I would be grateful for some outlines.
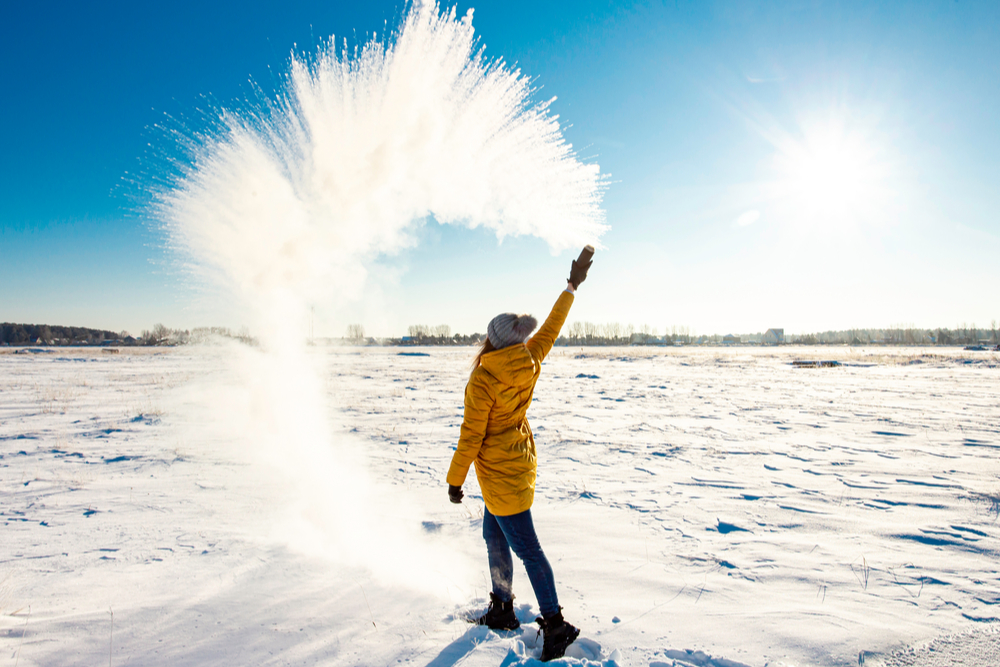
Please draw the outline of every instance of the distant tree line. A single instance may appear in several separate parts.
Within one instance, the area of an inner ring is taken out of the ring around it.
[[[469,345],[478,344],[485,338],[485,334],[474,333],[470,335],[458,334],[452,334],[450,325],[439,325],[435,326],[423,325],[412,325],[408,327],[408,335],[403,337],[374,339],[365,337],[365,330],[362,324],[352,324],[347,327],[344,341],[350,344],[381,345]]]
[[[926,329],[908,325],[874,329],[852,329],[805,334],[784,335],[783,344],[812,345],[989,345],[994,346],[1000,344],[1000,332],[994,319],[989,329],[963,324],[952,329],[946,328]],[[573,322],[565,327],[555,344],[566,346],[687,345],[764,344],[764,332],[733,335],[695,335],[688,326],[668,326],[661,335],[656,327],[614,323],[597,324],[589,322]],[[349,325],[345,341],[354,344],[389,345],[467,345],[478,344],[485,338],[484,334],[452,334],[448,326],[411,325],[408,329],[409,335],[401,338],[365,339],[363,325]]]
[[[962,324],[955,328],[940,328],[928,329],[905,325],[879,329],[854,329],[789,336],[787,342],[794,344],[832,344],[865,345],[877,344],[892,345],[995,345],[1000,344],[1000,333],[995,319],[989,329],[979,327],[974,324]]]
[[[111,342],[117,344],[135,344],[135,339],[126,332],[115,333],[110,331],[68,326],[7,323],[1,323],[0,328],[0,344],[11,346],[44,345],[99,345]],[[131,338],[131,343],[125,342]]]
[[[989,329],[978,327],[974,324],[963,324],[953,329],[945,328],[926,329],[908,325],[875,329],[853,329],[805,334],[785,335],[783,343],[788,344],[815,345],[827,344],[874,345],[1000,345],[1000,332],[994,319]],[[655,327],[645,325],[640,328],[616,323],[604,324],[595,324],[587,322],[574,322],[563,330],[556,344],[563,345],[606,346],[621,345],[652,345],[729,344],[733,343],[750,344],[763,344],[765,332],[735,335],[722,335],[718,334],[695,336],[688,327],[671,327],[661,337]]]
[[[583,345],[604,346],[627,345],[661,345],[690,344],[695,341],[690,329],[685,326],[674,326],[664,329],[664,334],[661,336],[657,327],[651,327],[647,324],[637,327],[631,324],[610,323],[600,324],[576,321],[564,328],[562,334],[557,340],[556,345]]]
[[[595,324],[587,322],[575,322],[563,329],[563,335],[556,340],[556,345],[617,345],[640,344],[688,343],[695,342],[688,327],[671,327],[671,332],[660,338],[655,327],[651,328],[647,325],[637,328],[631,325],[609,324]],[[479,345],[487,336],[483,333],[464,334],[452,333],[449,325],[409,325],[407,337],[365,338],[363,325],[353,324],[348,326],[343,341],[350,344],[386,345]]]
[[[245,327],[238,333],[233,333],[230,329],[223,327],[203,327],[190,330],[174,330],[160,324],[155,325],[152,330],[144,330],[137,339],[124,331],[116,333],[110,331],[68,326],[1,323],[0,328],[0,345],[15,346],[45,345],[50,346],[109,346],[149,346],[178,345],[201,342],[218,337],[235,339],[250,344],[257,343]]]
[[[243,327],[236,334],[226,327],[199,327],[189,330],[171,329],[161,324],[157,324],[149,331],[142,331],[139,344],[151,346],[166,346],[202,343],[213,339],[224,338],[236,340],[253,346],[258,343],[257,339],[251,336],[247,327]]]
[[[408,328],[409,335],[401,340],[400,344],[429,345],[470,345],[479,344],[486,338],[485,334],[476,333],[468,335],[458,333],[452,334],[450,326],[446,325],[429,326],[425,325],[413,325]]]
[[[11,346],[45,345],[64,346],[114,345],[119,346],[166,346],[199,343],[215,338],[228,338],[252,345],[258,344],[246,327],[235,333],[227,327],[200,327],[189,330],[171,329],[159,323],[150,330],[143,330],[138,338],[122,332],[67,326],[3,323],[0,327],[0,345]],[[954,328],[925,329],[909,325],[875,329],[852,329],[805,334],[786,335],[783,342],[787,344],[810,345],[1000,345],[1000,331],[994,319],[988,329],[972,324],[962,324]],[[587,322],[573,322],[565,327],[555,344],[567,346],[665,345],[763,344],[764,333],[732,335],[696,335],[687,327],[672,326],[661,335],[656,327],[624,325],[618,323],[598,324]],[[413,325],[408,328],[408,336],[397,338],[366,338],[363,324],[348,325],[344,342],[351,344],[384,345],[476,345],[485,339],[485,333],[452,334],[449,325]]]

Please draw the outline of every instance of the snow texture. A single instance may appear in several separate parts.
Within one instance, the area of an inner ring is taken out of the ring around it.
[[[560,665],[690,667],[998,664],[998,544],[1000,413],[997,354],[954,350],[789,348],[771,349],[557,348],[546,362],[530,414],[539,448],[539,480],[533,512],[543,547],[553,565],[564,614],[584,631]],[[252,434],[231,431],[231,416],[202,412],[241,394],[225,347],[164,350],[0,352],[0,656],[16,665],[495,665],[539,665],[534,596],[519,564],[514,575],[521,631],[500,634],[465,622],[487,604],[488,576],[481,530],[482,503],[471,475],[463,506],[447,502],[444,478],[458,433],[471,350],[424,348],[414,357],[392,349],[312,349],[309,356],[321,379],[339,457],[360,449],[367,481],[336,497],[336,522],[304,470],[299,485],[277,451],[268,459],[246,444]],[[794,362],[837,360],[837,366],[796,366]],[[313,475],[327,475],[319,458]]]

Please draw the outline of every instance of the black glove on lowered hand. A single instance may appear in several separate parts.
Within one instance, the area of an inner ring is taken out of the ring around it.
[[[452,503],[457,504],[461,504],[464,494],[461,486],[449,485],[448,492],[449,498]]]

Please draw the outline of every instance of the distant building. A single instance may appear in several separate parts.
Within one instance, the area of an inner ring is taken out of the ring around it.
[[[784,343],[784,333],[783,328],[771,328],[763,335],[762,344],[767,345],[778,345]]]
[[[740,338],[731,334],[728,334],[723,337],[722,342],[725,345],[739,344],[742,342]]]

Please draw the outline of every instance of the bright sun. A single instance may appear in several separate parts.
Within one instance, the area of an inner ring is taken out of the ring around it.
[[[787,140],[780,146],[776,161],[778,180],[774,194],[799,222],[855,221],[877,214],[884,204],[889,194],[885,184],[886,169],[880,159],[880,154],[871,138],[859,132],[847,130],[843,124],[832,122],[803,128],[800,138]]]

